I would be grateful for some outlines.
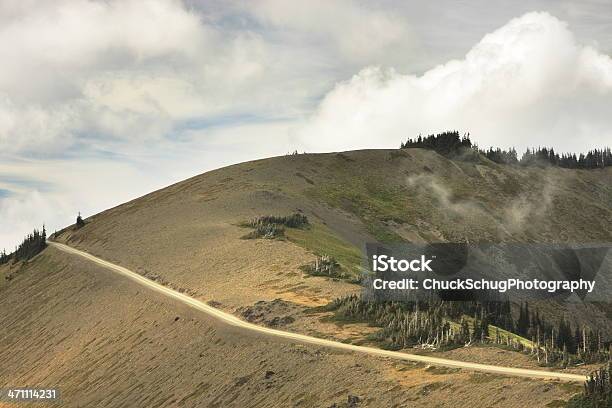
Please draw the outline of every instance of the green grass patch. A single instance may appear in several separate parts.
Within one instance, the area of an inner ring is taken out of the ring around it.
[[[363,255],[359,249],[337,237],[328,227],[320,224],[311,224],[309,228],[302,229],[288,228],[285,231],[285,235],[288,240],[310,251],[318,256],[323,256],[327,255],[333,257],[348,274],[354,278],[359,278],[361,273],[362,257]]]
[[[521,344],[525,347],[531,349],[536,347],[533,342],[517,334],[508,331],[493,325],[489,324],[488,329],[488,338],[495,341],[497,328],[499,330],[500,338],[504,343],[508,338]],[[469,328],[471,333],[473,326],[473,317],[465,315],[463,317],[468,323]],[[460,323],[448,320],[454,330],[460,330]],[[503,346],[503,344],[498,345],[496,343],[495,346]],[[484,343],[483,345],[492,344],[490,343]]]
[[[347,182],[329,184],[316,188],[312,188],[307,192],[311,197],[324,202],[334,207],[342,209],[358,216],[366,226],[369,232],[382,242],[393,242],[402,241],[402,238],[387,227],[384,222],[392,221],[398,223],[410,222],[414,215],[408,211],[406,192],[402,188],[386,186],[369,177],[365,179],[353,177],[345,180]]]
[[[500,337],[504,340],[509,337],[511,341],[512,339],[518,342],[527,348],[531,349],[535,348],[535,344],[531,341],[519,335],[500,328],[499,327]],[[489,325],[489,336],[491,339],[495,339],[496,333],[496,326]]]
[[[257,225],[254,230],[243,236],[242,239],[256,239],[260,238],[269,239],[279,239],[284,237],[284,233],[285,231],[283,227],[275,224],[264,224],[260,225]]]

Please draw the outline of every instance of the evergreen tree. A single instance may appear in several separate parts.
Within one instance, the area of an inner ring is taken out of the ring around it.
[[[11,258],[15,262],[28,260],[44,250],[47,246],[46,239],[46,229],[44,225],[42,231],[34,229],[32,233],[27,235],[22,242],[18,245],[13,253],[7,255],[4,250],[0,258],[0,264],[7,263]]]
[[[6,251],[4,248],[0,254],[0,265],[5,264],[9,262],[11,258],[11,255],[6,253]]]
[[[83,227],[85,224],[85,223],[81,216],[80,211],[76,219],[76,227],[79,228]]]
[[[519,161],[516,149],[503,150],[499,148],[490,147],[486,150],[480,150],[470,139],[470,133],[460,136],[458,131],[449,131],[436,134],[432,134],[425,137],[420,135],[415,139],[408,138],[406,142],[401,143],[400,148],[424,148],[433,150],[444,155],[451,155],[467,149],[477,151],[491,161],[502,164],[520,164],[524,166],[545,166],[550,165],[573,169],[594,169],[612,166],[612,152],[609,147],[590,150],[586,154],[564,153],[560,155],[552,148],[542,147],[527,149]]]

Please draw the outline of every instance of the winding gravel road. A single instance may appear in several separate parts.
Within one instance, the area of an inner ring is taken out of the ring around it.
[[[64,252],[82,257],[128,278],[151,289],[188,305],[230,325],[268,335],[305,343],[342,350],[390,358],[424,363],[433,365],[465,369],[475,371],[540,379],[547,379],[574,382],[582,382],[586,380],[586,376],[576,374],[490,365],[474,363],[386,350],[370,347],[352,345],[306,335],[273,329],[257,325],[244,321],[233,315],[215,308],[201,301],[157,283],[127,269],[66,245],[49,241],[50,245]]]

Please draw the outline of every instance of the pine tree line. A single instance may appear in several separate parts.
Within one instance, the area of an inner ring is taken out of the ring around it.
[[[604,335],[599,329],[593,330],[584,326],[572,328],[571,324],[563,319],[555,324],[547,321],[541,316],[537,310],[534,312],[530,311],[528,303],[520,305],[519,317],[516,323],[516,333],[532,341],[536,346],[533,350],[537,359],[545,364],[560,363],[565,366],[579,362],[590,363],[604,362],[609,360],[612,355],[612,346],[609,341],[604,340]]]
[[[431,135],[424,137],[420,135],[415,139],[410,138],[405,142],[400,145],[400,149],[411,148],[417,148],[417,147],[430,149],[445,155],[459,151],[465,148],[472,148],[472,144],[469,137],[469,133],[461,137],[458,131],[447,131],[435,135]]]
[[[346,297],[337,299],[329,306],[341,318],[362,321],[383,328],[377,334],[377,338],[393,348],[403,348],[411,346],[419,346],[425,348],[436,348],[445,346],[469,344],[475,342],[485,342],[489,337],[489,326],[492,321],[501,322],[507,320],[497,313],[509,308],[509,302],[493,302],[485,307],[479,307],[477,302],[424,301],[406,302],[384,302],[366,301],[356,294]],[[453,322],[457,321],[462,321],[459,325]],[[499,343],[505,341],[499,337]],[[465,315],[472,316],[469,320]],[[518,343],[513,346],[519,347]]]
[[[418,303],[411,304],[396,302],[366,302],[356,295],[352,295],[334,301],[331,306],[340,317],[367,322],[383,328],[377,335],[378,340],[386,341],[391,348],[402,348],[417,344],[426,345],[433,347],[445,346],[463,340],[460,333],[455,333],[448,322],[443,319],[444,313],[438,308],[420,308]]]
[[[602,168],[612,166],[612,151],[608,148],[591,150],[585,154],[581,153],[577,156],[575,153],[558,155],[553,148],[528,149],[523,155],[519,164],[528,165],[548,164],[564,168],[577,169],[589,169]]]
[[[479,152],[492,161],[497,163],[504,164],[518,164],[519,162],[518,156],[516,150],[512,148],[506,151],[499,148],[494,149],[491,147],[487,150],[479,150]]]
[[[460,136],[459,131],[449,131],[433,135],[424,136],[419,135],[415,140],[410,138],[405,142],[401,143],[400,148],[427,148],[444,155],[449,155],[453,153],[459,153],[471,149],[480,153],[492,161],[502,164],[517,164],[527,166],[547,164],[572,169],[592,169],[612,166],[612,152],[610,148],[596,149],[591,150],[585,154],[565,153],[561,155],[555,152],[553,148],[540,147],[536,149],[527,149],[520,159],[515,149],[503,150],[499,148],[490,148],[486,150],[479,149],[477,145],[471,142],[469,133]]]
[[[465,302],[433,300],[429,301],[399,302],[379,302],[365,300],[355,294],[347,297],[337,299],[329,306],[339,318],[366,322],[382,328],[377,334],[377,339],[394,348],[402,348],[418,345],[429,348],[476,343],[493,343],[508,346],[516,350],[528,352],[542,364],[548,365],[559,364],[567,365],[582,362],[587,363],[609,361],[612,354],[610,342],[604,341],[602,333],[585,327],[572,330],[571,325],[564,320],[557,323],[548,322],[537,311],[531,312],[527,303],[521,304],[518,319],[513,320],[511,302]],[[508,333],[517,334],[532,342],[522,340]],[[490,326],[495,326],[494,332]]]
[[[42,230],[34,229],[32,233],[27,235],[22,242],[18,245],[13,253],[7,254],[4,249],[0,255],[0,265],[8,263],[11,259],[14,262],[28,260],[32,258],[46,248],[47,245],[46,240],[46,229],[44,224]]]

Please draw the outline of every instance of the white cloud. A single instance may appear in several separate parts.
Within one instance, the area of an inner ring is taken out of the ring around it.
[[[575,151],[610,142],[611,62],[608,56],[578,43],[565,24],[545,13],[530,13],[489,34],[468,50],[483,34],[532,6],[493,8],[484,3],[458,8],[452,0],[434,7],[426,3],[339,1],[290,2],[273,0],[246,2],[171,0],[8,0],[0,2],[0,233],[0,247],[12,248],[25,233],[45,221],[52,230],[73,222],[77,210],[88,215],[176,181],[222,165],[303,149],[310,152],[368,147],[395,147],[408,136],[452,128],[470,130],[481,145],[521,146],[549,144]],[[605,30],[610,20],[597,3],[577,26],[582,43],[612,45]],[[332,86],[367,65],[353,79]],[[582,3],[572,15],[584,16]],[[434,63],[464,56],[433,68]]]
[[[0,56],[3,62],[0,89],[17,99],[29,102],[45,102],[71,98],[80,94],[80,82],[99,72],[142,67],[146,63],[155,65],[156,59],[165,57],[184,58],[193,57],[204,44],[207,34],[196,15],[191,14],[177,2],[152,0],[142,1],[127,0],[119,2],[65,1],[46,2],[36,7],[25,9],[22,15],[13,15],[9,21],[5,21],[0,30]]]
[[[92,143],[115,149],[118,142],[133,144],[176,136],[173,132],[184,121],[205,121],[232,115],[275,117],[297,116],[327,89],[330,80],[328,71],[349,61],[361,63],[378,59],[392,47],[407,43],[407,30],[400,20],[386,11],[362,6],[350,1],[291,4],[269,0],[237,6],[217,15],[203,4],[201,9],[190,7],[180,0],[58,0],[35,4],[13,0],[0,5],[0,153],[33,154],[39,157],[59,155],[75,146],[82,150]],[[242,13],[258,24],[227,24],[224,19]]]
[[[26,233],[32,232],[33,228],[41,228],[45,218],[57,217],[57,214],[62,210],[56,205],[51,205],[38,191],[30,191],[22,195],[0,199],[0,211],[3,221],[0,225],[0,253],[4,248],[8,252],[12,252],[14,248],[9,245],[15,245],[22,240]],[[40,216],[33,216],[37,214]]]
[[[348,81],[338,84],[323,100],[309,123],[299,130],[300,137],[309,150],[338,150],[353,148],[397,147],[400,141],[418,134],[453,129],[470,131],[481,145],[514,146],[521,148],[537,145],[550,145],[562,150],[583,151],[588,148],[609,144],[612,140],[612,118],[606,108],[612,104],[612,60],[589,46],[579,45],[565,23],[544,12],[532,12],[512,20],[497,30],[485,36],[460,60],[454,60],[431,69],[420,76],[399,73],[392,69],[368,66]]]
[[[88,158],[79,159],[23,160],[17,163],[0,163],[0,191],[4,191],[4,196],[0,196],[0,250],[4,247],[9,251],[29,232],[35,227],[39,228],[45,223],[49,233],[73,223],[78,212],[88,216],[154,190],[177,180],[175,169],[166,165],[147,166],[110,159]]]
[[[314,0],[302,2],[290,2],[282,0],[258,0],[249,4],[251,12],[266,24],[277,30],[283,30],[286,35],[299,36],[302,44],[315,42],[324,47],[331,46],[334,57],[357,63],[370,63],[384,57],[386,60],[391,52],[401,47],[405,53],[413,42],[413,35],[403,20],[391,10],[361,2],[346,0],[327,1],[323,0]]]
[[[56,153],[82,140],[94,137],[140,141],[144,138],[155,140],[168,135],[175,121],[211,116],[247,108],[264,99],[256,91],[265,72],[264,67],[271,59],[268,48],[255,33],[243,32],[223,32],[177,0],[72,1],[62,0],[21,8],[16,1],[2,7],[0,31],[0,148],[3,152],[34,152],[45,156]]]
[[[322,91],[311,73],[312,66],[292,46],[264,41],[259,33],[247,27],[226,27],[218,16],[199,11],[177,0],[116,0],[106,1],[58,0],[48,2],[6,1],[0,3],[0,229],[0,247],[10,249],[31,229],[45,222],[51,230],[73,222],[77,210],[88,215],[200,172],[239,161],[287,151],[287,124],[278,122],[249,124],[229,123],[235,118],[250,117],[260,121],[262,117],[290,115],[300,111],[304,102]]]
[[[187,131],[187,142],[158,141],[152,150],[145,145],[131,146],[129,151],[115,151],[120,157],[103,158],[87,156],[67,159],[40,159],[0,161],[0,251],[5,247],[9,252],[29,232],[45,223],[50,232],[74,223],[77,212],[89,216],[152,191],[203,172],[235,163],[288,153],[292,147],[287,132],[293,122],[279,122],[237,125],[231,128],[215,128]]]

